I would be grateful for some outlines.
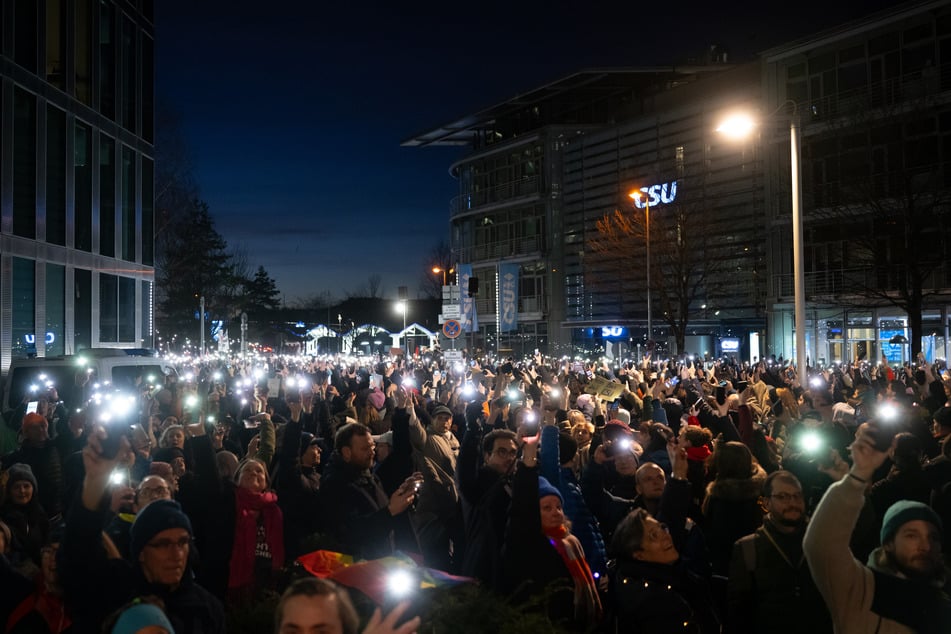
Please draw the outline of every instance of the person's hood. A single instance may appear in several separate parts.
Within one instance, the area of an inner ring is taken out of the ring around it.
[[[750,478],[718,478],[707,485],[707,497],[715,497],[729,501],[756,500],[761,496],[766,474],[762,467],[754,463],[754,471]]]

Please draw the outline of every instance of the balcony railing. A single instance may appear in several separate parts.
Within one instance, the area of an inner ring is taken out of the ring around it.
[[[519,297],[518,311],[519,315],[530,313],[539,313],[544,312],[545,304],[545,298],[540,296]],[[494,295],[489,297],[477,297],[475,304],[477,313],[481,315],[494,315],[497,309]]]
[[[451,217],[486,206],[539,195],[541,191],[541,180],[537,177],[527,177],[490,188],[464,194],[453,198],[450,203],[450,211]]]
[[[545,236],[538,235],[493,242],[459,249],[459,262],[476,262],[532,254],[542,252],[546,247]]]
[[[870,291],[880,293],[898,290],[903,277],[903,266],[884,266],[872,268],[838,269],[804,273],[804,291],[807,298],[824,298],[831,299],[842,296],[866,294]],[[940,291],[951,292],[951,267],[944,265],[931,269],[924,279],[922,285],[923,291],[928,293]],[[773,297],[792,299],[794,295],[794,276],[790,274],[773,275],[770,292]]]

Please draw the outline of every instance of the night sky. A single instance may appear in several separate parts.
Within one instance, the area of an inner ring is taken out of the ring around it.
[[[338,299],[379,273],[384,296],[393,297],[401,284],[414,294],[430,265],[426,257],[439,241],[448,241],[449,200],[458,192],[447,166],[462,155],[459,149],[399,147],[402,140],[573,72],[591,67],[669,64],[717,42],[739,60],[777,44],[809,34],[896,2],[837,3],[806,0],[796,3],[702,2],[623,3],[590,1],[376,2],[359,3],[162,0],[155,3],[157,101],[181,113],[199,187],[229,245],[243,248],[253,269],[262,264],[276,281],[287,303],[328,289]]]

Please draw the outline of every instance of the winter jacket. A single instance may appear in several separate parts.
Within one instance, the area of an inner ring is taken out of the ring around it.
[[[865,566],[855,559],[848,547],[849,538],[864,503],[866,485],[847,475],[829,488],[812,517],[804,538],[803,547],[814,580],[830,611],[836,634],[919,634],[951,631],[951,618],[945,589],[899,578],[895,572],[881,565]],[[871,561],[880,561],[879,552],[873,552]]]
[[[391,555],[393,551],[393,534],[397,518],[391,515],[388,508],[389,500],[378,477],[366,470],[360,469],[344,461],[340,453],[334,452],[324,470],[321,486],[327,511],[327,530],[340,543],[344,552],[357,558],[370,559]]]
[[[599,523],[586,504],[580,487],[571,468],[560,466],[558,438],[559,434],[558,427],[547,426],[542,430],[539,460],[540,474],[558,489],[564,499],[564,511],[571,524],[572,532],[579,540],[584,550],[586,559],[591,571],[601,577],[606,573],[606,551]]]
[[[726,577],[729,572],[729,565],[734,543],[739,539],[755,531],[762,524],[763,514],[759,501],[766,475],[762,468],[754,463],[755,471],[751,478],[719,478],[708,484],[706,497],[703,504],[704,522],[704,531],[714,574]]]
[[[284,541],[289,560],[303,553],[301,546],[305,538],[321,530],[325,513],[320,490],[321,476],[314,466],[306,467],[301,464],[301,441],[303,420],[295,421],[291,420],[285,426],[283,439],[279,454],[274,485],[284,517]]]
[[[223,608],[220,602],[205,589],[192,580],[190,571],[186,570],[178,587],[173,589],[147,582],[138,563],[130,563],[122,559],[108,559],[103,546],[101,528],[104,522],[104,512],[87,510],[81,503],[76,503],[70,510],[62,545],[58,553],[58,570],[63,587],[68,610],[79,633],[98,634],[101,630],[101,624],[107,616],[136,597],[154,594],[163,600],[166,612],[177,634],[222,634],[226,631]]]
[[[30,466],[37,481],[37,489],[35,493],[48,517],[53,518],[61,514],[63,510],[63,488],[64,484],[62,467],[59,454],[53,442],[48,440],[39,445],[24,444],[17,450],[3,457],[2,462],[3,470],[9,469],[13,464],[22,463]]]
[[[802,541],[805,531],[805,524],[791,534],[780,532],[767,519],[757,531],[736,542],[731,559],[728,589],[728,608],[727,629],[734,634],[779,634],[805,632],[812,634],[832,634],[831,617],[813,580],[802,551]]]
[[[480,464],[482,437],[482,427],[477,423],[469,422],[463,439],[457,464],[457,476],[459,492],[462,499],[465,522],[466,549],[461,571],[463,575],[477,578],[489,587],[493,587],[499,581],[501,558],[500,554],[511,500],[510,478]]]

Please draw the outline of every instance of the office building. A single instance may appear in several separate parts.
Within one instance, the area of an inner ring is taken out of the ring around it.
[[[0,365],[5,372],[13,357],[70,354],[89,347],[151,347],[153,282],[154,58],[153,2],[149,0],[3,0],[0,36],[2,91],[0,180]]]

